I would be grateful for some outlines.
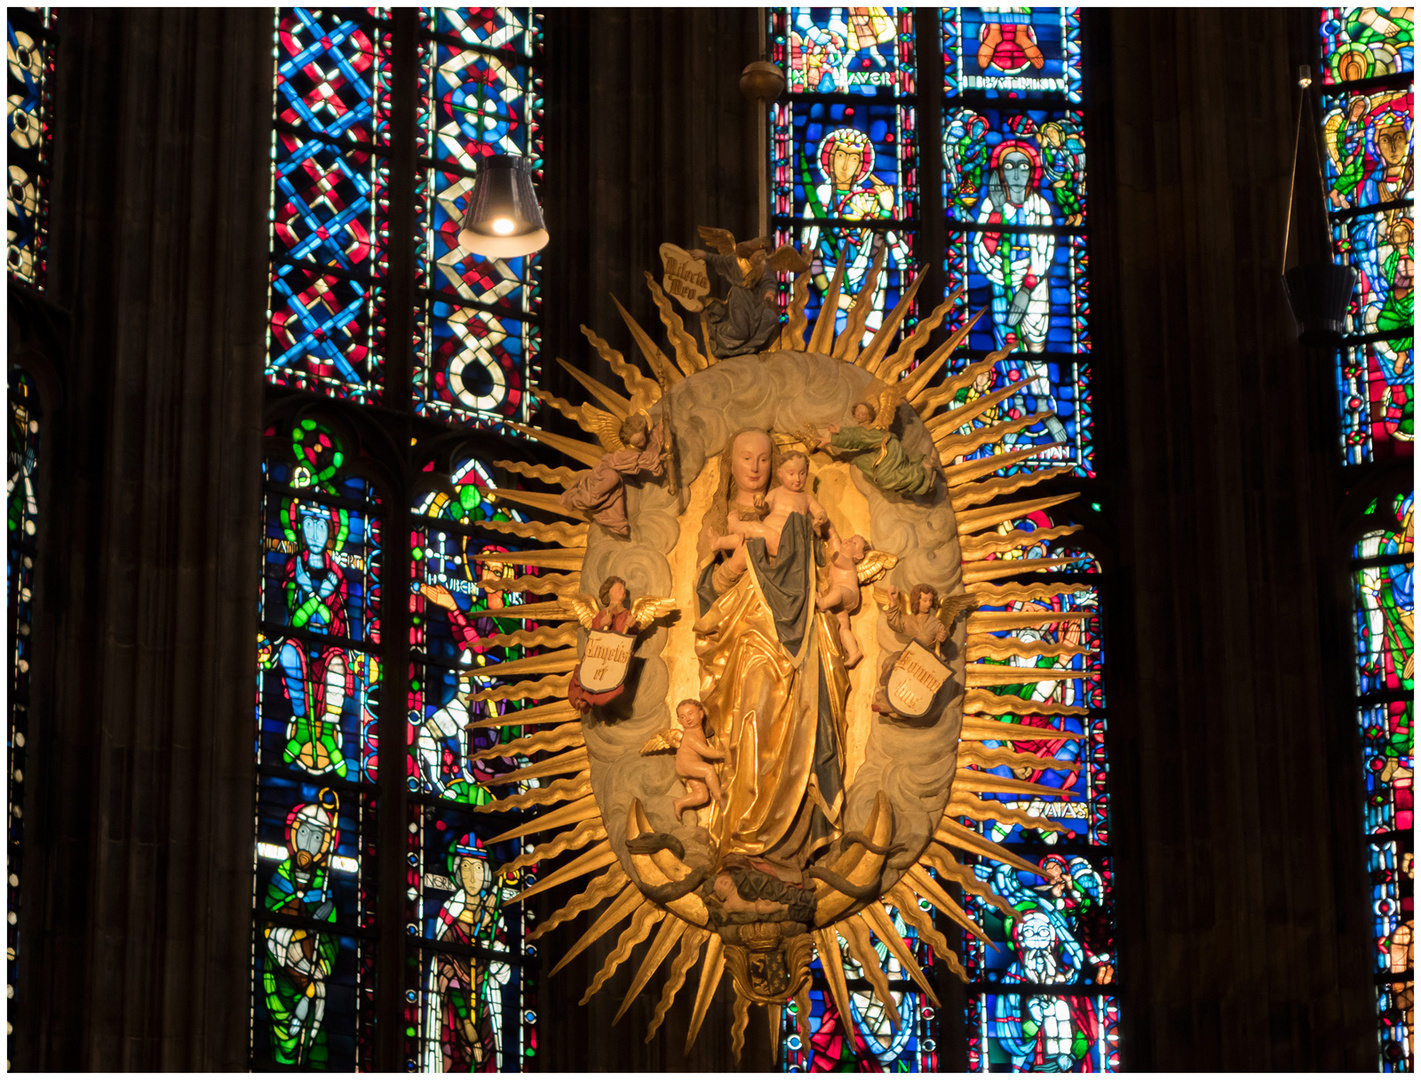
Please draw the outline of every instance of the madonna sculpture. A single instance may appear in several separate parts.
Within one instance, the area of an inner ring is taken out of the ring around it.
[[[537,815],[489,842],[548,834],[514,863],[541,863],[539,879],[519,899],[586,877],[592,880],[531,936],[602,906],[554,971],[619,926],[619,940],[588,990],[588,998],[650,937],[618,1020],[666,964],[666,985],[650,1018],[650,1040],[695,964],[702,968],[686,1047],[696,1039],[712,995],[728,972],[735,996],[734,1053],[740,1055],[751,1005],[765,1006],[775,1031],[787,1005],[807,1024],[810,959],[818,952],[845,1028],[852,1029],[843,948],[897,1017],[874,937],[935,1003],[935,993],[894,924],[894,909],[954,972],[963,970],[919,900],[959,923],[971,922],[940,884],[949,880],[993,903],[1006,903],[952,854],[956,848],[1030,870],[1019,858],[953,819],[964,814],[1053,828],[1010,805],[978,799],[983,792],[1062,797],[1063,792],[985,769],[1051,765],[999,741],[1023,728],[1001,719],[1042,707],[993,690],[1020,679],[1013,667],[968,661],[971,634],[1035,627],[1052,615],[973,611],[1070,591],[1039,577],[1019,584],[1000,579],[1065,561],[997,559],[1031,541],[997,526],[1069,497],[996,501],[1062,469],[994,476],[1005,460],[1020,466],[1027,453],[996,454],[1002,439],[1044,419],[1041,415],[975,427],[981,408],[951,405],[1001,354],[940,376],[971,322],[918,359],[961,297],[948,296],[894,346],[920,280],[862,346],[878,265],[836,336],[841,265],[811,333],[805,315],[809,274],[797,276],[787,318],[756,352],[721,359],[697,342],[660,286],[647,276],[669,343],[668,352],[622,310],[652,378],[594,333],[583,331],[623,385],[616,390],[565,364],[594,400],[577,406],[541,390],[538,396],[600,440],[593,444],[527,427],[518,430],[592,468],[621,446],[607,435],[640,413],[665,449],[665,483],[625,483],[625,531],[579,497],[501,488],[491,494],[565,519],[542,527],[560,546],[499,556],[523,565],[575,572],[517,579],[529,593],[563,594],[616,578],[618,593],[657,598],[663,618],[626,643],[625,685],[615,709],[584,708],[563,698],[572,676],[520,681],[526,674],[579,670],[592,628],[578,632],[578,646],[479,669],[502,697],[531,703],[501,720],[534,733],[483,751],[484,758],[522,754],[532,761],[500,782],[525,782],[482,810],[539,808]],[[586,472],[504,461],[501,467],[566,491],[581,490]],[[505,605],[501,615],[543,622],[573,618],[579,607],[564,600]],[[833,442],[857,404],[856,440]],[[1034,648],[1026,638],[993,638],[1024,657]],[[553,627],[529,632],[533,644],[567,639]],[[903,613],[896,600],[911,589],[922,610]],[[871,605],[859,593],[886,575]]]

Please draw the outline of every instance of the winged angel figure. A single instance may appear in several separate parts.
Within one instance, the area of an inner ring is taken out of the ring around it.
[[[590,642],[581,662],[572,674],[567,699],[585,715],[592,707],[608,705],[625,691],[625,672],[635,637],[656,620],[677,609],[672,598],[649,596],[631,600],[625,581],[617,576],[605,578],[598,597],[584,594],[561,598],[557,602],[589,632],[603,632],[625,636],[625,659],[621,659],[622,678],[608,679],[604,674],[596,680],[598,684],[615,683],[609,689],[588,689],[584,684],[584,667],[603,658],[593,655],[593,643]]]
[[[607,452],[595,466],[562,494],[560,502],[563,506],[583,513],[615,535],[627,538],[630,534],[626,509],[625,478],[647,472],[657,477],[664,474],[669,438],[666,414],[654,428],[646,412],[637,412],[619,421],[612,415],[596,410],[587,410],[595,423],[597,437]]]
[[[770,237],[761,237],[738,244],[728,230],[701,226],[698,234],[714,251],[710,252],[700,249],[689,252],[692,257],[705,262],[730,285],[728,299],[707,301],[704,317],[712,347],[718,359],[758,353],[779,330],[779,315],[776,297],[777,286],[774,274],[766,271],[802,273],[808,269],[808,263],[788,244],[772,249]]]
[[[726,805],[714,762],[725,761],[725,752],[712,746],[704,727],[706,711],[700,700],[689,698],[679,702],[676,710],[677,724],[654,735],[642,748],[641,755],[675,751],[675,772],[686,788],[686,794],[673,803],[673,814],[679,820],[684,811],[705,806],[712,800],[724,811]]]
[[[910,457],[892,428],[906,384],[887,385],[875,378],[864,399],[854,404],[851,410],[853,425],[832,425],[819,440],[819,447],[836,453],[857,454],[851,461],[880,491],[914,497],[929,495],[933,490],[939,465],[933,456]]]

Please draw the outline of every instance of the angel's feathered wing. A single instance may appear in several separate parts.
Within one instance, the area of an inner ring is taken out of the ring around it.
[[[702,226],[697,229],[700,236],[713,250],[722,255],[735,253],[736,242],[732,233],[727,230],[713,227]]]
[[[677,610],[675,601],[667,597],[646,596],[634,600],[630,607],[630,617],[627,627],[627,633],[635,633],[649,625],[656,619]]]
[[[674,751],[679,748],[684,732],[678,725],[656,732],[639,751],[643,755]]]
[[[792,245],[786,244],[780,246],[771,253],[768,259],[768,264],[775,272],[787,272],[799,274],[809,270],[809,263]]]
[[[619,435],[621,421],[611,413],[585,404],[581,406],[583,421],[583,427],[594,435],[608,452],[616,452],[626,448]]]
[[[979,605],[977,600],[965,594],[956,594],[945,597],[939,604],[938,617],[951,633],[957,621],[976,609]]]
[[[561,597],[556,601],[562,608],[577,619],[584,629],[592,629],[592,623],[598,612],[597,600],[588,594],[578,594],[570,597]]]
[[[896,416],[899,405],[903,399],[907,384],[902,382],[897,382],[892,385],[885,384],[880,380],[874,379],[865,395],[865,399],[873,401],[876,407],[876,417],[868,426],[873,429],[886,430],[890,429]]]
[[[880,578],[896,565],[898,557],[887,552],[870,549],[866,553],[864,558],[857,566],[857,574],[860,585],[870,584]]]

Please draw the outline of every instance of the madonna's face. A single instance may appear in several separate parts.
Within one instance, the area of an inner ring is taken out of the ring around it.
[[[734,441],[731,452],[732,458],[731,466],[733,478],[738,492],[762,494],[767,490],[771,472],[771,440],[765,432],[752,430],[741,433]]]

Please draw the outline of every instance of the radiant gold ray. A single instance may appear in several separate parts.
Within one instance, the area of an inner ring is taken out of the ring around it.
[[[605,840],[559,869],[540,878],[536,884],[520,892],[509,903],[522,902],[540,893],[582,876],[589,875],[610,865],[618,860],[609,840]]]
[[[629,888],[636,892],[636,887],[630,883],[627,875],[619,863],[615,863],[600,877],[596,879],[582,892],[546,919],[540,921],[525,940],[533,942],[546,933],[565,922],[588,910],[622,890]]]
[[[958,290],[939,303],[928,316],[919,321],[912,332],[892,355],[885,360],[878,370],[879,377],[888,385],[892,386],[913,363],[917,353],[927,342],[931,334],[937,329],[950,313],[953,305],[962,294],[963,290]],[[906,396],[911,387],[906,380],[903,390]],[[917,382],[911,375],[910,380]]]
[[[993,499],[1059,476],[1072,474],[1075,468],[1069,464],[1019,472],[1009,476],[994,478],[977,483],[961,485],[950,490],[950,496],[955,512],[961,512],[972,506],[988,502]]]
[[[889,348],[917,292],[925,278],[925,273],[919,273],[902,295],[892,311],[888,313],[867,347],[857,359],[858,365],[873,374],[878,375]]]
[[[834,927],[844,938],[850,955],[859,965],[870,984],[874,993],[884,1005],[893,1030],[901,1028],[901,1018],[877,953],[870,940],[870,926],[861,913],[836,923]]]
[[[927,419],[924,424],[935,439],[969,426],[976,419],[996,404],[1022,392],[1020,385],[1013,383],[1001,389],[984,395],[958,407],[938,412]]]
[[[1069,681],[1086,677],[1088,672],[1069,669],[1025,667],[984,663],[980,664],[968,663],[966,667],[966,686],[979,687]]]
[[[935,991],[914,957],[911,949],[895,929],[891,918],[880,901],[868,904],[861,917],[897,959],[905,972],[926,994],[936,1008],[941,1004]]]
[[[1077,646],[1036,641],[1030,641],[1015,637],[1001,638],[988,635],[982,639],[969,641],[966,646],[966,660],[973,661],[988,658],[996,660],[1006,660],[1012,657],[1036,657],[1067,658],[1080,655],[1094,655],[1095,650]]]
[[[953,881],[966,890],[982,898],[1010,917],[1015,917],[1011,904],[998,894],[970,868],[961,864],[948,849],[936,841],[929,844],[922,857],[923,861],[937,871],[940,877]],[[1025,866],[1032,866],[1024,860],[1018,860]],[[1013,863],[1014,869],[1022,868]],[[1040,867],[1030,867],[1035,871]]]
[[[597,439],[599,445],[605,450],[609,449],[603,439],[603,433],[609,425],[615,427],[619,418],[607,411],[588,403],[575,405],[561,397],[541,387],[534,387],[534,392],[539,399],[545,401],[568,419],[575,423],[586,433]]]
[[[766,1006],[766,1013],[768,1022],[772,1056],[772,1065],[777,1067],[781,1042],[780,1031],[782,1021],[783,1007],[782,1003],[775,1003]]]
[[[519,630],[508,633],[488,635],[480,639],[485,648],[530,647],[550,648],[572,645],[577,641],[576,626],[569,624]]]
[[[744,1045],[746,1030],[748,1026],[749,1001],[738,994],[733,1003],[733,1019],[731,1031],[731,1048],[733,1061],[738,1064],[741,1058]]]
[[[1009,354],[1009,350],[1000,350],[989,354],[955,374],[944,379],[942,383],[930,390],[921,383],[915,388],[914,397],[920,397],[924,399],[920,407],[920,414],[952,401],[960,391],[970,386],[982,375],[990,372],[995,365]],[[982,309],[973,320],[980,316],[987,309]]]
[[[500,593],[521,592],[536,595],[570,595],[581,591],[581,573],[563,574],[553,573],[539,576],[525,575],[511,578],[491,577],[481,577],[478,583],[489,593]]]
[[[812,931],[819,954],[822,970],[830,986],[831,994],[839,1014],[840,1023],[850,1046],[856,1042],[856,1031],[851,1012],[849,994],[836,930],[833,926]]]
[[[514,739],[469,755],[475,760],[529,754],[539,751],[551,752],[572,747],[581,747],[585,745],[581,722],[571,722]]]
[[[930,382],[957,348],[967,337],[975,323],[987,310],[983,309],[970,317],[964,325],[951,333],[948,339],[935,349],[921,365],[907,375],[903,381],[905,397],[922,414],[937,406],[931,404],[935,399]],[[963,294],[963,290],[958,290],[946,299],[938,310],[945,306],[949,308]],[[942,399],[941,403],[946,403],[955,395],[955,391]],[[985,360],[978,363],[990,367],[990,363]],[[963,370],[968,372],[977,364]]]
[[[686,331],[682,320],[673,307],[671,302],[651,273],[645,271],[645,277],[669,339],[675,348],[675,361],[683,374],[689,376],[710,366],[707,358],[701,354],[692,335]]]
[[[559,701],[526,709],[511,710],[503,714],[473,721],[465,726],[470,729],[479,728],[490,728],[547,724],[579,717],[576,707],[565,701]]]
[[[532,673],[560,673],[570,671],[578,665],[578,657],[576,648],[568,648],[563,650],[488,664],[475,671],[480,677],[506,679],[516,676]]]
[[[560,833],[550,841],[524,852],[500,868],[500,874],[531,866],[569,851],[578,850],[590,843],[607,839],[607,832],[599,819],[590,819]]]
[[[946,812],[954,816],[969,817],[977,821],[990,820],[1046,831],[1065,833],[1070,831],[1067,827],[1047,817],[1021,810],[1011,805],[995,801],[981,799],[969,793],[954,791],[946,807]]]
[[[569,487],[576,482],[578,471],[565,467],[551,468],[547,466],[511,460],[499,460],[492,463],[497,467],[516,474],[549,483]]]
[[[632,363],[625,360],[621,353],[584,325],[580,325],[580,330],[617,375],[621,378],[630,397],[629,412],[648,409],[661,398],[662,392],[660,385],[653,379],[648,378]]]
[[[953,790],[973,793],[1034,795],[1057,798],[1068,802],[1078,797],[1069,790],[979,771],[959,768],[953,783]]]
[[[915,864],[906,871],[902,880],[911,888],[930,902],[938,911],[981,940],[995,948],[985,933],[976,923],[942,888],[919,864]]]
[[[657,380],[666,390],[684,380],[685,376],[666,356],[618,300],[613,296],[613,301]]]
[[[1057,583],[1028,581],[996,585],[988,583],[976,583],[965,587],[966,593],[976,599],[982,606],[996,606],[1012,602],[1041,601],[1073,593],[1081,586],[1058,582]]]
[[[614,1017],[613,1024],[618,1023],[631,1004],[686,931],[693,928],[678,918],[670,918],[663,922],[634,977],[633,982]]]
[[[960,739],[965,743],[984,740],[1012,742],[1018,740],[1057,740],[1080,741],[1086,738],[1086,734],[1069,732],[1053,727],[1039,727],[968,715],[963,717]]]
[[[1066,446],[1065,442],[1053,442],[1044,444],[1034,444],[1022,450],[995,453],[984,458],[970,460],[945,468],[944,475],[949,488],[959,487],[1001,469],[1039,455],[1052,448]]]
[[[967,975],[956,954],[950,947],[945,937],[936,929],[930,916],[919,906],[917,896],[905,886],[899,882],[884,897],[891,902],[904,920],[918,931],[919,938],[933,949],[935,957],[945,958],[949,969],[965,982]]]
[[[999,559],[963,561],[962,578],[965,585],[1002,578],[1007,578],[1040,570],[1061,566],[1075,560],[1074,555],[1054,558],[1024,559]]]
[[[579,570],[586,555],[586,547],[554,548],[513,552],[489,552],[477,554],[476,559],[481,562],[500,565],[534,566],[547,569],[568,570]]]
[[[853,364],[859,354],[860,346],[869,313],[874,310],[874,294],[886,256],[887,244],[881,244],[875,254],[869,270],[847,313],[845,329],[835,337],[831,356]]]
[[[1001,695],[981,689],[968,689],[965,696],[964,711],[997,715],[1076,716],[1087,716],[1089,708],[1050,702],[1039,702],[1013,695]]]
[[[526,522],[486,520],[472,523],[478,528],[573,547],[586,547],[589,525],[585,523],[576,525],[560,522]]]
[[[631,413],[631,405],[630,401],[587,373],[570,364],[561,358],[557,358],[557,363],[582,386],[592,396],[620,420],[625,418]]]
[[[593,796],[589,794],[584,798],[560,808],[543,814],[523,823],[488,841],[489,845],[539,832],[548,831],[600,816],[600,812]]]
[[[1059,612],[1047,609],[1003,612],[974,611],[968,615],[966,623],[968,644],[972,643],[974,639],[987,637],[996,632],[1045,626],[1057,623],[1076,622],[1084,621],[1094,616],[1094,612]]]
[[[972,742],[961,742],[958,748],[959,764],[975,764],[987,769],[1002,767],[1040,769],[1068,769],[1075,772],[1079,767],[1077,763],[1067,763],[1051,757],[1045,757],[1011,750],[1004,747],[985,747]]]
[[[684,1053],[689,1054],[705,1018],[709,1006],[723,975],[725,963],[722,940],[718,934],[713,933],[709,935],[691,1020],[685,1044]]]
[[[584,771],[577,774],[570,779],[558,780],[546,786],[534,788],[499,799],[494,802],[473,807],[473,812],[501,812],[537,806],[546,806],[571,800],[579,800],[592,792],[589,773]]]
[[[623,920],[630,916],[641,907],[650,903],[634,884],[629,884],[601,914],[553,968],[550,974],[554,975],[573,959]]]
[[[876,794],[873,809],[862,831],[869,844],[850,842],[828,868],[853,886],[862,887],[876,884],[881,878],[888,844],[893,834],[893,810],[885,794],[881,791]],[[855,898],[822,880],[815,889],[815,926],[830,926],[855,906]]]
[[[684,983],[690,969],[699,957],[710,932],[700,928],[690,927],[680,940],[680,948],[670,967],[644,1041],[649,1044],[663,1022],[666,1015]]]
[[[599,443],[592,443],[566,437],[536,428],[510,423],[509,427],[556,450],[590,467],[596,466],[607,452]],[[507,496],[511,494],[527,494],[520,492],[511,492],[507,489],[501,489],[496,493],[501,496]]]
[[[1010,521],[1063,503],[1075,497],[1078,493],[1065,494],[992,506],[958,515],[957,520],[959,534],[982,532],[1003,522]]]
[[[807,318],[805,309],[809,293],[809,283],[810,275],[807,271],[796,276],[786,324],[783,329],[780,342],[781,348],[794,351],[805,351],[805,331],[807,327]]]
[[[501,619],[538,620],[543,621],[567,621],[575,619],[576,615],[564,608],[562,604],[556,601],[546,601],[532,604],[510,605],[500,608],[489,609],[488,615]]]
[[[633,871],[644,886],[659,887],[684,881],[693,871],[672,851],[664,847],[651,852],[632,852],[630,856]],[[706,925],[709,917],[706,903],[697,892],[693,891],[666,901],[664,905],[684,921],[699,926]],[[626,838],[629,846],[638,838],[652,833],[653,829],[638,799],[633,798],[628,814]]]
[[[588,520],[581,512],[564,507],[559,500],[559,496],[548,492],[523,491],[503,488],[482,489],[491,500],[515,503],[563,516],[575,521],[584,522]],[[591,461],[588,465],[595,465],[597,461]]]
[[[566,753],[553,757],[497,777],[489,782],[490,786],[505,786],[558,775],[575,774],[588,769],[588,753],[585,747],[580,747]]]
[[[559,696],[565,696],[570,682],[570,675],[551,675],[543,679],[484,689],[476,693],[472,698],[479,701],[522,700]],[[487,668],[477,669],[477,673],[490,670]],[[490,676],[496,677],[496,672],[490,672]]]
[[[1017,530],[1000,533],[992,532],[959,537],[964,558],[978,558],[990,553],[999,553],[1036,545],[1050,539],[1055,539],[1081,531],[1083,526],[1077,524],[1060,526],[1032,532]]]
[[[830,352],[834,338],[834,326],[837,314],[848,252],[846,247],[840,258],[829,287],[822,301],[806,351],[826,354]]]
[[[958,458],[974,452],[982,447],[999,443],[1011,435],[1042,423],[1055,414],[1052,410],[1031,413],[1013,421],[1004,421],[973,429],[969,434],[958,436],[946,432],[933,438],[942,460],[946,463],[954,462]]]

